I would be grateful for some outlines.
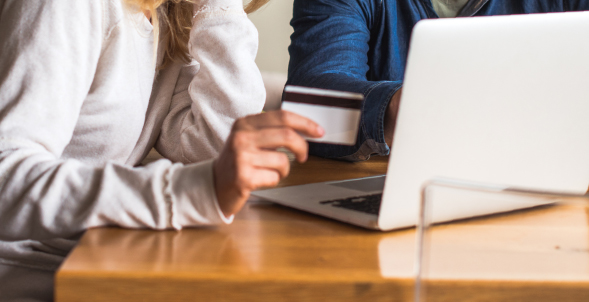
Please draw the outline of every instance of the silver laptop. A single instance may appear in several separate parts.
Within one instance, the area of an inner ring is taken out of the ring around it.
[[[585,194],[589,183],[589,54],[589,12],[544,14],[428,20],[419,22],[413,30],[401,104],[386,176],[381,176],[335,182],[319,183],[259,191],[252,195],[284,205],[372,229],[389,230],[412,226],[417,224],[421,186],[429,180],[438,177],[571,194]],[[444,203],[445,217],[433,217],[434,221],[451,220],[507,211],[530,206],[527,200],[506,203],[496,202],[467,202],[468,197],[455,196]]]

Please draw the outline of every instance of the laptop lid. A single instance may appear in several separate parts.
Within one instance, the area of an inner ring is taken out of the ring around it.
[[[438,177],[576,194],[584,194],[589,183],[589,54],[589,12],[544,14],[428,20],[419,22],[413,31],[401,102],[378,224],[384,230],[416,225],[417,220],[421,187],[427,180]],[[453,219],[510,210],[505,204],[485,207],[449,203]],[[518,208],[515,202],[511,207]]]

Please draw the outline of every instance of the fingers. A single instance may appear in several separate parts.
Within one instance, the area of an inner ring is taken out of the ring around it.
[[[222,156],[213,165],[215,184],[215,191],[219,205],[223,214],[227,217],[237,212],[242,208],[250,194],[251,191],[262,188],[273,187],[277,185],[281,179],[288,174],[289,166],[288,159],[281,159],[280,153],[267,151],[257,154],[253,159],[249,159],[242,157],[236,158],[237,162],[235,165],[231,163],[231,158],[227,159]],[[266,161],[260,159],[264,157],[270,159]],[[253,166],[257,162],[261,167]],[[245,165],[242,160],[248,160]]]
[[[249,195],[249,192],[262,188],[276,186],[283,177],[281,174],[284,173],[284,176],[288,175],[288,168],[284,169],[280,163],[276,164],[277,168],[269,168],[267,162],[261,167],[252,166],[250,161],[250,165],[241,165],[236,172],[236,178],[234,181],[235,186],[242,196]]]
[[[307,159],[308,145],[301,135],[312,137],[321,137],[325,131],[316,123],[306,118],[293,113],[279,110],[238,119],[235,123],[227,142],[214,166],[215,190],[221,209],[226,216],[235,213],[243,206],[251,191],[264,187],[272,187],[277,185],[280,180],[288,175],[290,167],[287,155],[276,151],[269,151],[281,147],[285,147],[293,153],[299,162],[303,162]]]
[[[252,191],[257,189],[264,188],[272,187],[276,186],[279,182],[281,178],[279,174],[276,170],[268,169],[256,169],[254,173],[250,177],[250,186]]]
[[[251,157],[251,165],[258,169],[273,170],[279,175],[279,179],[285,178],[289,174],[290,168],[290,164],[287,155],[281,152],[269,151],[261,151]]]
[[[277,111],[272,111],[261,114],[249,116],[244,118],[235,125],[244,129],[260,129],[272,127],[289,127],[302,134],[311,137],[317,138],[323,136],[324,132],[324,129],[316,123],[309,119],[288,111],[276,110]]]
[[[308,145],[306,141],[297,133],[293,129],[287,128],[265,128],[261,130],[239,131],[233,133],[228,142],[236,154],[242,153],[248,150],[247,152],[256,152],[269,149],[275,149],[279,147],[285,147],[291,151],[299,162],[303,162],[307,160]]]
[[[293,130],[288,128],[267,128],[269,129],[264,129],[257,132],[255,138],[255,142],[259,148],[268,149],[275,149],[280,147],[284,147],[290,150],[295,156],[300,163],[306,161],[308,152],[308,144],[300,135]]]

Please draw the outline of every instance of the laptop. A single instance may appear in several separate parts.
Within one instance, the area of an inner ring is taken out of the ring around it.
[[[426,20],[419,22],[413,30],[400,107],[386,175],[342,181],[319,183],[256,191],[253,195],[273,202],[367,228],[385,231],[414,226],[418,221],[421,187],[430,180],[439,177],[473,182],[572,194],[585,194],[589,184],[589,54],[589,12],[560,13]],[[432,217],[434,222],[445,221],[514,210],[532,205],[528,200],[512,200],[508,202],[485,201],[469,202],[469,194],[458,194],[452,198],[445,198],[443,217]]]

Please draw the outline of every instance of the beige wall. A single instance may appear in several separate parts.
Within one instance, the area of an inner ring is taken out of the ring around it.
[[[290,43],[290,36],[293,31],[289,23],[292,16],[292,10],[293,0],[271,0],[267,5],[249,16],[252,21],[257,27],[259,34],[259,49],[256,61],[260,69],[264,71],[287,73],[287,70],[289,57],[287,48]]]

